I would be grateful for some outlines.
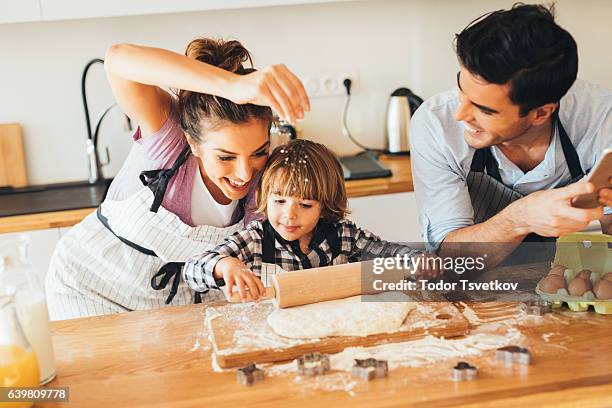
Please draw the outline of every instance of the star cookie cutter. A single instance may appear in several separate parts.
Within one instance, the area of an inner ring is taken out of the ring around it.
[[[496,349],[496,359],[503,362],[508,363],[517,363],[525,365],[529,365],[531,362],[531,355],[528,349],[523,347],[515,346],[507,346]]]
[[[262,381],[264,378],[264,371],[258,368],[254,363],[251,363],[246,366],[237,370],[237,379],[238,383],[249,386],[253,385],[256,382]]]
[[[542,299],[532,300],[522,303],[521,307],[524,312],[529,315],[534,315],[541,316],[547,313],[552,313],[552,303],[546,300]]]
[[[452,381],[468,381],[473,380],[477,377],[478,371],[476,367],[471,365],[466,362],[460,362],[453,368],[452,375]]]
[[[387,376],[388,370],[388,364],[386,360],[378,360],[374,358],[369,358],[367,359],[355,359],[355,363],[352,368],[352,375],[363,379],[369,381],[375,378],[382,378]]]
[[[329,356],[326,354],[316,352],[312,353],[305,354],[297,359],[297,365],[298,371],[302,374],[306,376],[316,376],[325,374],[330,369],[330,365]]]

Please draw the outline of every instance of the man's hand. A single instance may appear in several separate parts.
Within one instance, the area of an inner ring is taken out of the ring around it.
[[[572,207],[571,200],[574,196],[593,192],[595,188],[592,183],[578,182],[565,187],[557,189],[540,191],[530,194],[524,198],[516,201],[506,208],[509,210],[509,219],[513,224],[517,232],[524,234],[533,232],[543,236],[556,237],[585,229],[591,221],[598,220],[603,217],[603,207],[592,209],[581,209]],[[609,191],[603,191],[603,200],[610,200]]]
[[[415,264],[416,268],[413,276],[417,279],[423,279],[425,280],[434,279],[438,277],[444,273],[443,264],[443,259],[429,253],[425,253],[415,260]]]
[[[608,188],[603,188],[598,193],[599,197],[599,201],[603,206],[612,207],[612,189]],[[600,220],[602,231],[605,234],[612,235],[612,214],[602,216]],[[609,184],[612,184],[612,176],[608,181]]]
[[[217,279],[223,278],[225,282],[224,293],[228,301],[231,300],[234,285],[238,286],[239,295],[243,302],[247,300],[249,295],[253,300],[257,300],[265,294],[265,288],[261,280],[238,259],[229,256],[220,260],[215,266],[213,275]]]
[[[599,196],[599,200],[600,202],[603,206],[612,207],[612,189],[608,188],[605,188],[600,190],[598,194]],[[612,177],[611,177],[607,183],[612,184]]]

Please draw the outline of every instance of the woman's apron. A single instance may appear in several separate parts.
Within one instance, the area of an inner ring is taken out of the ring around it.
[[[167,304],[178,305],[187,304],[200,300],[207,302],[224,299],[222,293],[218,291],[197,294],[185,285],[181,277],[182,264],[190,257],[197,255],[216,246],[228,236],[245,227],[242,220],[229,227],[198,226],[192,227],[182,222],[180,218],[161,206],[168,182],[186,161],[190,151],[188,145],[170,169],[144,171],[140,177],[145,187],[123,201],[105,200],[97,210],[71,229],[59,242],[54,253],[46,279],[46,289],[50,315],[53,320],[163,307]]]
[[[474,224],[482,223],[497,214],[514,201],[524,197],[524,195],[503,184],[500,174],[498,164],[491,151],[491,147],[476,150],[467,179],[468,190],[474,211]],[[554,244],[556,237],[544,237],[531,232],[523,241],[523,243],[512,256],[524,263],[545,260],[554,255]],[[566,162],[572,178],[568,181],[558,184],[553,188],[561,188],[577,181],[585,176],[578,155],[556,113],[552,121],[558,127],[559,137]]]

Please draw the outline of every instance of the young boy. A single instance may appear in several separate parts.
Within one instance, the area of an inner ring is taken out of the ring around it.
[[[187,261],[183,270],[183,276],[187,284],[193,289],[200,292],[227,286],[226,296],[230,297],[234,284],[238,287],[240,297],[246,300],[248,292],[252,298],[257,299],[264,294],[270,273],[276,273],[276,265],[284,271],[290,271],[398,255],[420,256],[421,252],[410,247],[385,241],[368,231],[360,228],[346,218],[348,203],[341,165],[331,151],[321,144],[306,140],[295,140],[276,148],[270,156],[259,184],[257,198],[257,212],[265,215],[265,221],[253,221],[243,230],[236,232],[215,248]],[[273,265],[271,272],[267,265]]]

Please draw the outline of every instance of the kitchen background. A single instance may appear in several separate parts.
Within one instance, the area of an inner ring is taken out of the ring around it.
[[[85,145],[87,136],[80,89],[81,74],[86,63],[93,58],[102,58],[110,44],[127,42],[167,48],[182,53],[190,40],[198,36],[237,38],[252,52],[257,68],[283,62],[303,79],[343,78],[344,73],[356,78],[349,114],[349,125],[353,134],[362,144],[382,148],[386,105],[390,94],[397,87],[406,86],[425,99],[454,85],[458,67],[452,44],[454,34],[483,13],[512,6],[513,0],[364,0],[360,1],[302,0],[108,0],[104,1],[52,0],[0,0],[0,123],[19,122],[23,129],[29,184],[41,184],[85,180],[89,176]],[[558,0],[556,9],[559,23],[571,32],[579,46],[581,78],[612,88],[612,51],[612,0]],[[352,220],[389,240],[420,242],[417,211],[413,192],[351,198]],[[346,99],[341,95],[312,98],[312,111],[300,124],[303,137],[325,143],[340,155],[356,153],[358,149],[341,133],[341,117]],[[99,150],[103,161],[105,147],[110,149],[111,164],[103,169],[104,177],[114,177],[131,146],[131,132],[126,130],[121,112],[115,108],[104,121],[100,133]],[[56,243],[69,228],[49,227],[31,231],[33,264],[38,273],[44,275]],[[114,101],[100,64],[91,67],[87,80],[88,101],[93,125],[105,108]],[[139,15],[144,12],[166,11],[162,14]]]
[[[350,128],[357,139],[369,146],[382,146],[385,110],[389,94],[398,87],[406,86],[425,99],[454,85],[457,64],[452,45],[453,33],[460,31],[469,21],[485,12],[510,6],[513,2],[506,0],[369,0],[193,12],[56,21],[0,24],[0,48],[3,52],[0,67],[0,123],[19,122],[23,126],[29,183],[37,184],[87,179],[86,131],[80,92],[80,76],[87,61],[96,57],[103,58],[106,48],[113,43],[128,42],[162,47],[182,52],[189,41],[198,35],[240,39],[253,54],[257,68],[283,62],[302,77],[319,78],[347,73],[357,74],[349,115]],[[557,4],[558,22],[573,34],[579,45],[580,59],[580,77],[612,88],[612,54],[609,47],[612,40],[612,0],[559,0]],[[358,151],[341,133],[340,119],[345,100],[341,95],[312,99],[312,112],[300,124],[304,137],[323,142],[341,155]],[[109,146],[112,163],[103,170],[106,177],[114,176],[126,155],[132,141],[124,128],[120,112],[116,109],[105,119],[100,134],[100,152],[104,160],[104,146]],[[91,67],[87,82],[91,116],[94,123],[99,115],[113,100],[101,64]],[[9,11],[19,4],[23,7],[29,1],[3,0],[0,4],[0,16],[10,20]],[[111,1],[119,12],[131,13],[141,1]],[[213,4],[258,4],[256,0],[249,1],[203,2]],[[65,8],[63,16],[78,15],[78,9]],[[79,7],[94,14],[98,7],[94,4]],[[66,0],[55,0],[48,3],[69,4]],[[188,2],[174,1],[175,7]],[[279,3],[295,3],[295,0],[284,0]]]

